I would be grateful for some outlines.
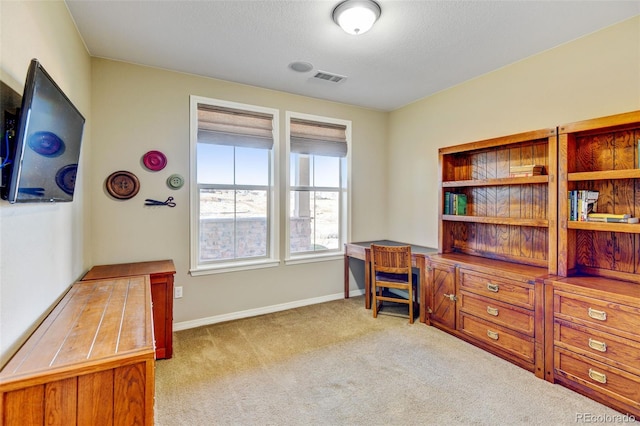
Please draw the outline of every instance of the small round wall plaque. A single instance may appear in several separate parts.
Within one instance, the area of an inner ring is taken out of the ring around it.
[[[181,175],[177,174],[172,174],[167,180],[167,184],[169,188],[173,189],[177,189],[181,188],[184,184],[184,179]]]
[[[113,173],[106,179],[105,184],[107,192],[116,199],[122,199],[124,200],[133,198],[138,193],[140,185],[137,176],[130,172],[126,171],[118,171]]]
[[[163,169],[167,164],[167,158],[162,152],[158,151],[150,151],[143,155],[143,163],[149,170],[154,171],[158,171]]]

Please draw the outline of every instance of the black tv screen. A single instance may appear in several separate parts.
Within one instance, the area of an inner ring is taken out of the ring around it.
[[[85,119],[41,65],[35,58],[30,63],[21,104],[15,127],[15,145],[13,159],[10,165],[12,169],[6,193],[7,200],[12,203],[21,202],[67,202],[73,200],[82,137]]]

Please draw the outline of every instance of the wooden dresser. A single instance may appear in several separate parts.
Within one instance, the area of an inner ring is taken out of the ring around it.
[[[153,261],[93,266],[81,280],[85,281],[90,280],[145,275],[150,276],[153,311],[154,329],[156,353],[156,359],[168,359],[172,357],[173,313],[173,295],[175,267],[172,260]]]
[[[554,337],[547,358],[547,374],[557,382],[615,408],[624,413],[628,413],[640,418],[640,288],[637,284],[598,277],[581,277],[561,278],[547,281],[548,298],[553,307],[548,317],[549,335]]]
[[[0,424],[9,426],[44,425],[154,425],[154,353],[150,285],[149,276],[134,276],[125,278],[79,282],[74,285],[20,349],[0,372]]]
[[[544,325],[542,284],[536,284],[536,278],[545,274],[545,269],[537,267],[459,254],[431,255],[428,260],[431,288],[422,290],[430,292],[429,309],[431,324],[495,354],[534,373],[540,378],[544,378]]]

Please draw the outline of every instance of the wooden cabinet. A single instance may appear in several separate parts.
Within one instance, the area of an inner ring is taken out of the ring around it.
[[[428,308],[430,323],[533,372],[540,377],[544,377],[544,287],[539,278],[557,272],[557,136],[555,128],[534,131],[439,149],[439,255],[429,257],[430,267],[426,293],[431,295],[431,304]],[[466,212],[454,208],[450,201],[454,195],[466,199]],[[528,175],[520,170],[527,166],[539,166]]]
[[[428,275],[427,280],[421,293],[426,296],[426,304],[427,320],[429,324],[448,331],[456,330],[456,288],[455,284],[456,280],[456,270],[455,263],[444,259],[440,259],[436,256],[431,256],[428,261]]]
[[[553,380],[623,412],[640,418],[640,286],[634,283],[598,277],[573,277],[548,280],[553,316],[549,325],[549,341],[553,345],[552,354],[547,361],[548,374]]]
[[[154,355],[150,284],[148,276],[135,276],[130,278],[77,282],[0,372],[0,425],[21,426],[50,424],[67,425],[154,425]]]
[[[172,260],[153,261],[95,266],[83,277],[82,281],[101,279],[133,276],[138,275],[150,275],[151,291],[153,305],[153,318],[156,352],[156,359],[167,359],[172,357],[173,313],[173,295],[175,267]]]
[[[599,192],[596,212],[640,216],[640,111],[626,113],[568,124],[559,127],[558,161],[559,181],[558,278],[547,280],[546,297],[547,313],[546,376],[549,381],[562,384],[624,412],[640,416],[640,312],[640,224],[624,223],[606,223],[570,220],[570,191],[588,190]]]
[[[430,324],[480,347],[535,373],[539,377],[544,377],[544,328],[543,283],[537,284],[533,277],[546,276],[546,269],[538,267],[461,254],[450,253],[429,257],[429,288],[432,292],[431,303],[428,307]]]

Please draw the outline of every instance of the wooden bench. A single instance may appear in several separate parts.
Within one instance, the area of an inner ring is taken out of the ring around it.
[[[0,372],[0,425],[40,425],[44,424],[71,425],[153,425],[154,401],[154,343],[149,275],[75,283],[60,302]]]

